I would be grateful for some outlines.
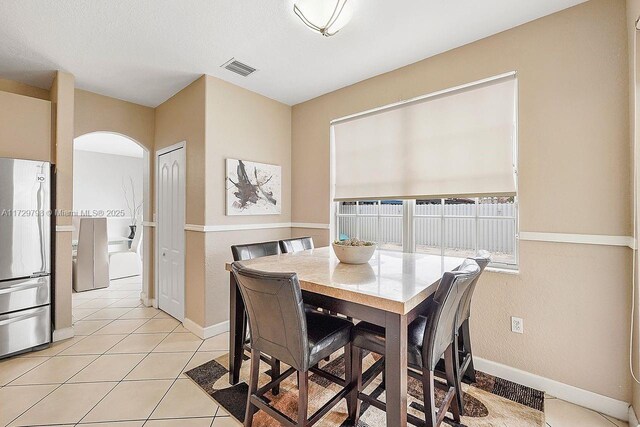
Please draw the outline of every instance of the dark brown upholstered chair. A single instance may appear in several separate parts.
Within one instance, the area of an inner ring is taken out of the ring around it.
[[[281,254],[279,241],[271,241],[269,242],[254,243],[239,245],[235,245],[231,246],[231,249],[234,261],[239,261],[252,259],[267,256]]]
[[[254,243],[231,246],[232,254],[234,261],[241,261],[273,255],[277,255],[281,253],[280,246],[278,241],[270,241],[268,242]],[[264,356],[261,358],[266,362],[270,364],[271,368],[271,375],[273,379],[277,378],[280,374],[280,362],[276,359]],[[245,313],[242,326],[242,336],[247,338],[247,318]],[[251,350],[248,339],[247,339],[244,347],[246,351],[250,352]],[[279,387],[277,384],[271,392],[275,395],[279,394]],[[240,358],[239,363],[242,364],[242,358]]]
[[[468,261],[456,271],[445,273],[425,313],[409,325],[407,346],[409,370],[408,374],[422,382],[424,397],[425,422],[408,413],[408,421],[416,425],[425,425],[429,427],[441,426],[448,410],[452,412],[454,422],[460,423],[460,413],[457,390],[459,383],[455,378],[455,362],[454,344],[456,340],[457,315],[465,293],[480,273],[480,267],[472,260]],[[381,371],[380,364],[374,364],[366,373],[362,374],[362,351],[366,350],[385,355],[385,332],[384,328],[362,321],[352,329],[352,370],[355,380],[355,387],[349,397],[357,426],[360,409],[360,401],[362,400],[382,410],[387,410],[385,404],[377,399],[362,392]],[[444,354],[446,384],[435,379],[436,366]],[[445,397],[439,408],[435,408],[434,387],[439,387],[445,391]]]
[[[314,245],[312,237],[300,237],[302,238],[297,238],[281,240],[279,242],[282,253],[292,253],[307,250],[314,249]]]
[[[480,276],[470,286],[463,298],[457,324],[458,328],[458,341],[460,356],[463,358],[462,369],[463,376],[469,383],[476,382],[475,371],[473,366],[471,341],[469,329],[470,310],[473,295]],[[490,252],[482,251],[473,259],[478,265],[482,273],[491,260]]]
[[[250,427],[256,410],[263,410],[283,426],[312,426],[343,398],[347,396],[352,383],[349,356],[345,359],[346,367],[344,380],[322,371],[316,366],[320,360],[343,347],[346,355],[351,355],[349,349],[352,323],[345,319],[314,311],[305,310],[298,278],[295,273],[268,273],[247,268],[240,262],[233,262],[233,271],[246,307],[251,331],[251,372],[245,422],[245,427]],[[266,392],[294,373],[297,373],[299,392],[297,422],[270,405],[263,396]],[[308,376],[309,370],[342,386],[342,390],[314,414],[308,417]],[[260,353],[266,354],[292,367],[264,386],[258,388]]]
[[[312,237],[302,237],[300,238],[296,238],[281,240],[279,242],[282,253],[293,253],[302,251],[307,250],[314,249],[314,243]],[[319,309],[323,312],[329,314],[336,315],[337,313],[329,310],[323,309]],[[330,356],[327,356],[326,361],[330,360]],[[346,318],[352,321],[353,319],[349,317]],[[318,308],[309,307],[307,308],[314,309]]]

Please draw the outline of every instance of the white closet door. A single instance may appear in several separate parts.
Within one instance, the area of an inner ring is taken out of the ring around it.
[[[158,206],[157,219],[158,241],[158,278],[159,308],[180,321],[184,320],[184,307],[185,285],[184,277],[185,261],[185,190],[186,186],[185,179],[186,175],[185,170],[186,162],[183,147],[160,155],[158,159]]]

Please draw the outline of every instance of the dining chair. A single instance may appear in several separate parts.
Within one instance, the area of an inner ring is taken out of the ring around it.
[[[280,248],[283,253],[293,253],[302,251],[307,250],[314,249],[314,243],[312,237],[299,237],[301,238],[296,238],[281,240],[279,242]],[[320,308],[322,312],[333,315],[337,315],[337,313],[326,309]],[[324,361],[329,361],[331,356],[327,356]],[[350,317],[346,318],[351,321],[354,320]],[[314,310],[318,308],[313,307]]]
[[[352,384],[350,355],[349,351],[352,323],[345,319],[315,311],[306,310],[304,306],[299,281],[296,273],[270,273],[247,268],[240,262],[234,262],[231,267],[241,292],[249,319],[251,346],[251,370],[244,426],[251,427],[256,411],[262,410],[277,421],[280,425],[309,427],[315,424],[347,395]],[[264,394],[294,373],[297,373],[299,394],[297,420],[295,420],[269,404]],[[341,386],[340,391],[310,417],[308,416],[309,378],[310,371]],[[259,388],[260,358],[261,352],[287,364],[290,368],[267,384]],[[345,376],[344,380],[318,368],[317,365],[320,360],[341,348],[345,348]]]
[[[312,237],[299,237],[301,238],[296,238],[281,240],[279,242],[280,248],[283,253],[291,253],[298,252],[306,250],[314,249],[314,243]]]
[[[234,261],[240,261],[258,258],[266,256],[277,255],[281,253],[280,246],[278,241],[269,241],[267,242],[253,243],[237,245],[232,245],[231,250]],[[280,362],[276,359],[262,355],[262,359],[271,366],[271,374],[273,380],[280,375]],[[247,316],[245,312],[243,319],[241,337],[247,337],[248,328],[247,327]],[[250,342],[248,338],[245,338],[244,350],[251,352]],[[275,395],[279,394],[279,386],[277,383],[271,392]],[[242,358],[240,358],[239,363],[242,364]]]
[[[420,381],[423,387],[425,422],[411,414],[407,414],[407,420],[413,424],[433,427],[440,426],[445,419],[447,411],[451,411],[454,422],[459,423],[461,414],[459,409],[457,388],[459,384],[455,378],[455,364],[454,343],[457,339],[456,332],[457,314],[464,294],[470,285],[480,275],[480,267],[471,259],[456,271],[444,273],[435,293],[425,312],[408,326],[407,358],[409,367],[408,375]],[[383,363],[376,363],[366,372],[362,374],[362,356],[364,349],[385,356],[385,328],[362,321],[352,330],[352,370],[354,382],[350,398],[356,426],[358,421],[361,400],[379,409],[386,410],[386,405],[373,396],[365,394],[363,390],[373,381],[384,368]],[[438,363],[444,355],[446,383],[436,380],[435,370]],[[436,408],[434,395],[435,387],[442,389],[446,393],[440,407]]]
[[[281,253],[280,246],[278,241],[269,241],[267,242],[253,243],[236,245],[232,245],[231,249],[234,261],[239,261],[253,259],[266,256],[277,255]]]
[[[458,338],[457,343],[457,354],[460,359],[459,368],[462,379],[469,383],[476,382],[475,369],[474,370],[470,331],[469,324],[471,303],[474,292],[479,279],[484,270],[491,260],[491,254],[486,251],[480,251],[477,256],[473,258],[480,268],[480,274],[471,284],[463,296],[457,321]]]

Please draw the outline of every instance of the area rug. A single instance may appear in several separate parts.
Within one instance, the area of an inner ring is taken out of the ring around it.
[[[465,413],[462,419],[462,425],[469,427],[540,427],[545,425],[543,408],[544,396],[543,392],[477,371],[477,382],[471,385],[463,384]],[[186,374],[232,416],[240,422],[244,421],[250,361],[246,359],[242,366],[239,383],[232,387],[228,382],[228,353],[186,372]],[[281,383],[279,395],[274,396],[269,392],[265,396],[276,408],[295,419],[297,412],[297,382],[294,374]],[[309,391],[309,414],[313,413],[332,397],[340,387],[315,374],[310,374]],[[408,412],[424,420],[422,388],[420,383],[409,377],[408,404]],[[376,408],[363,403],[358,427],[385,427],[385,414]],[[348,427],[346,402],[342,402],[326,415],[317,425]],[[344,360],[342,354],[336,354],[329,362],[321,362],[321,368],[339,376],[344,375]],[[365,391],[384,401],[385,395],[379,375]],[[253,426],[260,427],[277,425],[275,421],[262,412],[258,412],[254,418]],[[269,365],[261,362],[260,384],[266,384],[269,380]],[[362,362],[365,369],[370,366],[378,359],[378,355],[368,354]],[[445,393],[439,390],[436,396],[436,404],[439,405]]]

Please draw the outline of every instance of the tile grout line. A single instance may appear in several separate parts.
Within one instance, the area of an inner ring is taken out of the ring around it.
[[[112,323],[116,320],[120,320],[120,318],[112,319],[101,319],[89,320],[85,320],[86,316],[85,318],[79,319],[78,322],[82,321],[91,322],[91,321],[110,320],[107,324],[99,328],[95,331],[86,336],[92,335],[103,329]],[[125,299],[131,299],[129,298],[121,298],[116,301],[98,310],[99,311],[104,308],[132,308],[130,309],[138,308],[143,305],[140,299],[137,299],[141,302],[137,306],[133,307],[111,307],[115,304]],[[92,301],[101,299],[99,298],[94,298],[87,301],[88,302]],[[87,317],[91,315],[90,313]],[[81,304],[82,305],[85,303]],[[152,319],[147,319],[150,320]]]
[[[74,376],[78,374],[76,373],[64,382],[60,384],[44,396],[39,400],[32,405],[27,408],[21,413],[16,417],[11,420],[7,425],[9,425],[14,422],[22,416],[32,408],[64,385],[68,383],[68,381]],[[61,355],[62,352],[78,344],[79,343],[76,343],[66,348],[55,354],[45,361],[42,363],[44,363],[53,358]],[[39,366],[43,364],[41,363],[36,366],[28,371],[13,379],[11,382],[15,381],[20,378],[27,373]],[[103,353],[102,354],[98,354],[98,357],[88,364],[92,363],[96,360],[101,356],[105,354],[108,350],[112,348],[114,346],[112,346]],[[87,337],[93,335],[93,332],[91,335],[85,336],[81,339],[80,338],[79,342],[82,341]],[[81,371],[85,369],[86,367],[85,365],[85,368],[82,368]],[[41,385],[39,384],[31,384],[34,385]],[[111,392],[110,391],[114,389],[111,389],[107,394]],[[118,320],[116,319],[112,319],[112,321],[114,320]],[[113,345],[115,346],[117,343]],[[96,330],[94,333],[97,332]],[[118,341],[119,342],[122,340]],[[94,355],[96,354],[91,354]],[[78,373],[80,372],[79,370]]]
[[[97,355],[97,357],[86,366],[62,383],[57,386],[52,392],[48,394],[45,398],[60,388],[64,385],[69,384],[75,384],[69,382],[73,377],[83,370],[108,351],[116,345],[126,337],[123,338],[110,347],[104,352],[99,354],[97,353],[93,354],[77,355],[74,356],[78,356]],[[9,424],[14,422],[32,408],[38,403],[43,400],[42,399],[35,404],[31,406],[17,417],[12,420]],[[53,356],[52,358],[58,356],[64,356],[60,354],[60,353],[78,344],[78,343],[70,346],[66,349],[62,350],[61,352]],[[117,385],[117,382],[105,395],[109,394]],[[63,355],[67,357],[75,355],[73,355]],[[80,420],[86,416],[86,413]],[[80,384],[88,384],[86,383],[77,383]],[[91,410],[94,408],[92,406]],[[88,336],[92,336],[92,334]],[[113,319],[116,320],[118,319]]]
[[[217,417],[217,415],[220,409],[220,405],[216,402],[217,406],[214,416],[211,422],[210,427],[212,427]]]
[[[101,353],[75,354],[62,355],[61,353],[73,347],[88,337],[93,336],[101,336],[97,333],[117,320],[135,320],[121,318],[137,308],[147,308],[142,306],[132,307],[110,307],[114,308],[131,308],[115,319],[87,319],[85,318],[120,301],[128,297],[123,297],[107,306],[99,308],[92,313],[77,321],[92,321],[109,320],[106,324],[89,334],[80,336],[78,342],[71,345],[50,356],[44,361],[11,380],[13,382],[55,357],[98,356],[61,384],[33,384],[13,385],[12,387],[47,385],[58,385],[55,388],[10,421],[14,422],[61,387],[68,384],[114,383],[113,387],[94,405],[80,419],[77,423],[81,423],[92,410],[122,382],[151,381],[168,381],[164,379],[156,379],[124,380],[130,374],[172,334],[182,325],[179,321],[167,334],[164,338],[149,351],[140,353],[109,353],[112,354],[147,354],[131,368],[120,381],[90,381],[70,383],[72,379],[85,370],[97,360],[129,336],[134,335],[140,335],[134,333],[153,319],[164,319],[164,317],[157,318],[163,313],[160,309],[153,317],[143,318],[145,322],[129,333],[117,334],[103,334],[104,336],[111,335],[126,335]],[[171,384],[146,419],[132,420],[118,420],[113,422],[140,421],[146,423],[151,420],[151,416],[175,384],[181,377],[186,367],[200,350],[206,340],[202,340],[195,350],[183,351],[175,351],[170,353],[184,353],[191,352],[191,356],[182,368],[179,374],[173,379]],[[210,426],[214,424],[220,410],[220,406],[216,404],[214,415],[201,416],[167,417],[158,418],[159,420],[182,419],[204,419],[212,417]],[[87,299],[88,302],[100,298]],[[10,383],[0,387],[0,389],[10,385]],[[155,332],[147,332],[151,335]]]
[[[81,423],[88,414],[96,408],[98,404],[104,400],[117,386],[125,380],[126,376],[130,374],[140,363],[148,357],[148,355],[152,353],[171,333],[170,331],[163,339],[150,350],[144,358],[140,360],[140,361],[132,370],[127,373],[123,379],[117,382],[115,386],[98,401],[89,411],[85,413],[83,417],[77,423]],[[150,320],[156,317],[159,313],[154,316],[148,319],[149,320]],[[150,415],[152,414],[155,409],[156,409],[157,405],[155,406]],[[165,393],[160,400],[161,401],[164,397],[166,395],[166,391]],[[176,325],[172,331],[176,329],[179,325]],[[145,423],[150,418],[148,418],[143,422]],[[128,336],[133,335],[133,333],[126,335]],[[130,353],[121,353],[123,354],[132,354]],[[167,391],[170,389],[173,384],[172,382],[172,384]],[[147,381],[145,380],[139,380],[142,381]],[[120,421],[124,421],[126,420],[122,420]],[[110,349],[113,348],[112,346]],[[137,334],[140,335],[142,334]],[[160,403],[159,401],[158,404]],[[134,420],[137,421],[139,420]]]
[[[167,395],[176,382],[179,377],[184,373],[181,371],[176,379],[174,379],[172,383],[162,397],[158,402],[150,413],[142,427],[150,420],[150,418],[163,400]],[[192,355],[182,369],[184,369],[189,364],[200,348],[204,342],[204,339],[200,344],[193,353]],[[215,414],[217,414],[217,408],[213,418],[215,419]],[[179,325],[174,328],[174,330],[177,329]],[[168,337],[170,335],[170,334],[166,336]],[[159,346],[162,342],[158,344]],[[219,409],[219,404],[218,407]],[[213,419],[212,422],[213,424]]]

